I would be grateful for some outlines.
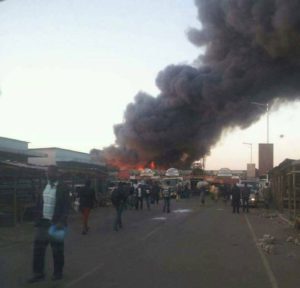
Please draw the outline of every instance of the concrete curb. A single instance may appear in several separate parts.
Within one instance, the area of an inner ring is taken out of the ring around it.
[[[287,223],[291,226],[294,226],[294,223],[291,221],[284,215],[280,213],[278,214],[280,219],[281,219]]]

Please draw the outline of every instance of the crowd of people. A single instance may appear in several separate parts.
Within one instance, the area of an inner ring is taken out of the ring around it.
[[[33,245],[33,255],[32,266],[33,274],[27,283],[35,283],[45,279],[45,258],[47,246],[50,244],[52,250],[54,269],[52,279],[55,281],[63,278],[64,256],[64,241],[67,230],[67,223],[68,213],[70,206],[69,189],[64,183],[60,177],[57,166],[49,166],[47,173],[47,182],[43,190],[39,195],[37,202],[36,227],[35,235]],[[133,183],[119,182],[112,190],[110,200],[116,211],[116,215],[113,224],[113,228],[116,232],[123,227],[122,222],[122,214],[125,209],[130,209],[143,210],[145,202],[146,209],[150,210],[152,204],[158,205],[160,200],[163,199],[163,212],[170,213],[170,204],[172,189],[168,180],[163,186],[156,182],[147,182]],[[96,199],[95,192],[91,184],[91,180],[87,179],[84,186],[79,190],[79,210],[82,216],[82,235],[88,234],[89,228],[89,217],[91,210],[96,205]]]
[[[134,183],[128,182],[119,182],[116,187],[113,188],[111,192],[111,201],[116,211],[116,215],[113,227],[115,231],[117,231],[122,228],[122,214],[125,209],[129,209],[142,210],[144,209],[151,210],[151,205],[158,205],[161,198],[163,201],[163,212],[170,213],[170,202],[171,198],[172,190],[168,181],[163,185],[161,185],[157,182],[148,181],[150,182],[138,182]]]
[[[238,184],[234,184],[231,190],[232,197],[232,201],[233,213],[239,213],[241,202],[242,200],[242,204],[243,212],[249,212],[249,205],[250,189],[247,184],[246,182],[242,188],[241,188],[236,185]]]
[[[231,199],[232,212],[235,213],[239,213],[240,211],[240,207],[242,207],[244,213],[245,212],[249,212],[249,202],[251,191],[251,190],[247,183],[244,183],[242,187],[241,187],[236,183],[232,185],[228,184],[223,184],[218,186],[214,185],[210,185],[210,192],[213,200],[217,202],[220,197],[224,202],[226,205]]]
[[[54,266],[53,280],[59,280],[63,278],[64,256],[64,240],[67,229],[67,219],[69,207],[69,190],[60,177],[56,166],[48,166],[48,181],[37,201],[36,230],[33,246],[33,276],[29,279],[29,283],[34,283],[43,280],[45,276],[44,272],[46,248],[50,244],[52,250]],[[113,228],[116,232],[123,228],[122,217],[123,211],[127,209],[138,210],[151,210],[151,205],[158,205],[161,200],[163,201],[162,210],[165,213],[170,213],[171,209],[171,199],[174,194],[176,198],[189,198],[192,191],[190,183],[178,183],[174,186],[168,180],[163,182],[153,181],[129,182],[119,182],[112,189],[110,194],[111,202],[115,210],[115,215],[113,223]],[[250,189],[246,183],[241,188],[236,185],[207,185],[203,181],[196,184],[195,188],[199,194],[201,202],[204,206],[207,193],[211,193],[213,199],[216,201],[221,197],[226,204],[231,198],[233,213],[239,213],[241,204],[244,212],[249,212],[249,203]],[[88,234],[89,228],[89,217],[91,210],[96,203],[95,191],[92,187],[90,179],[87,179],[84,186],[80,190],[79,194],[80,210],[82,217],[82,235]]]

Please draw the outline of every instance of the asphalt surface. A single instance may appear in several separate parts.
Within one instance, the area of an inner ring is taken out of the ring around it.
[[[232,214],[230,206],[220,201],[216,203],[208,201],[204,206],[200,204],[199,197],[171,202],[171,213],[162,213],[162,203],[158,206],[153,205],[150,211],[125,210],[123,219],[124,227],[118,232],[113,231],[112,226],[115,211],[111,208],[99,208],[92,212],[90,222],[91,229],[88,235],[81,235],[80,215],[72,215],[65,249],[66,259],[64,280],[56,282],[51,281],[52,267],[51,250],[48,249],[46,270],[47,276],[45,281],[34,284],[26,284],[26,279],[31,276],[32,238],[0,247],[0,288],[29,287],[68,287],[72,288],[87,287],[91,288],[98,287],[146,288],[151,287],[163,288],[196,287],[254,288],[300,287],[299,265],[300,261],[300,247],[285,241],[289,235],[298,236],[297,232],[278,218],[270,219],[262,216],[262,210],[252,209],[249,214]],[[274,253],[269,255],[262,251],[255,242],[265,234],[272,234],[276,239]],[[33,229],[27,233],[33,234]]]

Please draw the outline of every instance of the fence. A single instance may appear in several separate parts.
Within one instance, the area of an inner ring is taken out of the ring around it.
[[[37,194],[41,192],[47,181],[45,172],[47,168],[18,163],[8,163],[0,162],[0,226],[13,226],[26,219],[30,220],[34,219],[32,213],[36,204]],[[92,179],[93,186],[95,190],[98,201],[100,205],[104,205],[106,198],[107,186],[106,188],[107,174],[105,170],[92,166],[84,166],[76,167],[76,163],[71,163],[69,166],[59,167],[60,174],[63,180],[70,188],[70,200],[72,200],[72,195],[76,195],[76,187],[79,185],[83,185],[86,179],[88,178]]]

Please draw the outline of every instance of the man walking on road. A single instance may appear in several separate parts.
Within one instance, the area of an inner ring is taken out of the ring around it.
[[[92,189],[91,184],[91,180],[89,179],[85,181],[85,186],[81,189],[80,194],[80,210],[82,214],[83,222],[83,228],[82,233],[83,235],[87,234],[89,229],[88,222],[90,212],[96,202],[95,193],[94,189]]]
[[[171,182],[167,181],[165,186],[163,188],[163,192],[162,190],[164,202],[163,208],[163,212],[171,213],[170,212],[170,201],[171,195],[170,186],[169,188],[170,183]]]
[[[116,210],[116,217],[114,221],[114,225],[113,227],[115,231],[117,231],[121,228],[123,227],[122,222],[122,214],[124,207],[125,203],[125,199],[124,190],[123,186],[121,182],[119,182],[117,187],[112,191],[111,199],[112,203]]]
[[[144,185],[143,185],[140,183],[139,183],[136,189],[137,189],[136,193],[137,195],[136,210],[143,210],[143,206],[144,190]]]
[[[59,179],[58,174],[58,170],[56,166],[48,166],[48,182],[44,190],[38,198],[37,205],[37,210],[36,233],[33,250],[33,277],[28,280],[29,283],[33,283],[44,280],[45,276],[44,272],[45,256],[47,246],[50,243],[52,250],[54,265],[54,271],[52,280],[59,280],[63,278],[64,255],[64,236],[67,223],[67,217],[69,206],[69,199],[68,188]]]
[[[206,189],[205,185],[204,187],[203,185],[200,189],[200,199],[203,206],[205,203]]]
[[[155,182],[152,188],[152,192],[154,203],[156,203],[157,206],[159,204],[160,192],[160,188],[157,182]]]
[[[242,202],[243,208],[243,212],[245,212],[245,209],[248,213],[249,211],[249,204],[250,190],[248,186],[247,187],[247,183],[244,183],[244,186],[241,190]]]
[[[269,209],[272,204],[272,191],[270,186],[269,183],[266,183],[265,186],[262,191],[264,202],[266,208]]]
[[[148,183],[146,183],[145,186],[145,197],[146,201],[147,209],[150,210],[151,198],[152,192],[152,188],[150,184]]]
[[[229,184],[225,184],[224,187],[224,202],[226,206],[227,204],[227,203],[230,198],[230,186]]]
[[[232,201],[233,213],[239,213],[240,201],[240,189],[235,183],[232,189]]]

